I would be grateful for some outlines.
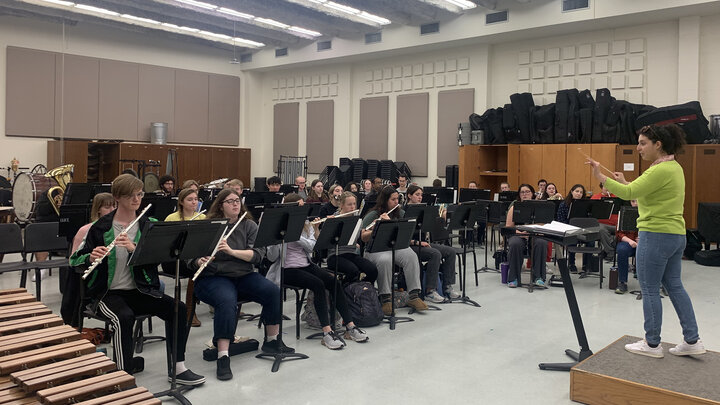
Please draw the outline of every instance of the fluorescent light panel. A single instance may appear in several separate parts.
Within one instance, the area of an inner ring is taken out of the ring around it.
[[[217,9],[219,7],[218,6],[211,4],[199,1],[193,0],[176,0],[174,1],[206,9],[213,10]]]
[[[226,14],[242,18],[249,19],[253,19],[256,18],[252,15],[236,11],[236,10],[231,9],[223,7],[219,7],[216,11]]]
[[[299,27],[293,26],[288,28],[289,31],[291,31],[311,36],[316,37],[322,36],[322,34],[318,32],[306,29]]]
[[[274,26],[285,29],[290,27],[289,25],[270,19],[258,17],[254,17],[254,21]]]
[[[466,0],[444,0],[448,3],[452,4],[465,10],[471,9],[476,7],[478,6],[474,3],[470,1]]]
[[[126,19],[153,24],[161,24],[158,21],[147,18],[139,17],[132,15],[126,14],[122,14],[121,17]]]
[[[75,4],[75,7],[81,9],[97,13],[115,16],[119,16],[119,13],[109,10],[84,4]]]
[[[310,5],[313,8],[317,9],[328,8],[338,12],[369,21],[375,24],[386,25],[392,23],[389,19],[369,13],[367,11],[356,9],[352,7],[341,4],[328,0],[290,0],[296,3],[306,6]]]
[[[46,2],[60,5],[65,6],[73,6],[76,4],[74,3],[69,1],[59,0],[40,0]]]

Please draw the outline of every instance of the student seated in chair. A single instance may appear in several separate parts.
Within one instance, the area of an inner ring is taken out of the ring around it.
[[[523,262],[524,251],[527,245],[528,237],[527,233],[520,231],[516,231],[515,234],[508,239],[508,260],[509,264],[508,281],[508,287],[515,288],[518,286]],[[532,255],[532,267],[531,282],[540,287],[545,287],[546,266],[545,264],[548,246],[548,242],[540,238],[533,238]],[[528,201],[534,198],[535,192],[532,186],[528,184],[522,184],[518,190],[518,201]],[[513,220],[514,208],[515,200],[508,210],[506,222],[506,227],[513,227],[521,224],[516,224]]]
[[[224,243],[220,242],[215,258],[206,267],[195,282],[195,294],[202,301],[214,307],[213,341],[218,349],[217,376],[218,380],[230,380],[233,376],[230,366],[229,349],[230,342],[234,337],[237,324],[238,299],[249,299],[262,305],[261,319],[265,325],[265,336],[261,350],[267,353],[293,353],[295,349],[285,346],[282,340],[277,340],[282,314],[280,290],[277,286],[255,271],[253,266],[260,263],[266,249],[253,247],[257,235],[258,227],[248,214]],[[233,189],[224,189],[218,194],[209,211],[208,218],[228,218],[228,232],[246,211],[239,193]],[[188,261],[188,265],[192,271],[196,271],[204,263],[208,261],[210,256]]]
[[[338,246],[338,254],[336,257],[334,248],[328,251],[327,265],[329,269],[336,270],[345,276],[344,279],[345,284],[361,281],[365,281],[374,284],[378,276],[378,271],[376,266],[369,260],[359,255],[358,251],[359,245],[347,246],[349,245]],[[356,195],[351,192],[345,192],[341,195],[340,202],[340,209],[338,214],[343,214],[355,211],[357,206]]]
[[[451,246],[434,243],[431,244],[424,241],[413,240],[411,243],[412,250],[416,252],[420,261],[427,262],[425,294],[425,300],[435,303],[440,303],[444,301],[446,296],[453,298],[459,298],[461,295],[454,291],[452,286],[455,282],[456,252]],[[422,203],[423,189],[415,185],[411,185],[408,189],[408,205]],[[443,284],[443,295],[440,295],[437,290],[438,286],[438,275],[442,270]]]
[[[615,236],[617,241],[616,251],[617,255],[618,279],[618,285],[615,291],[618,294],[623,294],[628,291],[627,287],[629,268],[629,258],[635,256],[637,246],[638,232],[636,231],[617,231]],[[637,207],[637,200],[631,200],[631,204],[633,207]]]
[[[556,219],[558,222],[569,223],[569,218],[570,208],[573,201],[585,198],[586,190],[584,186],[580,184],[576,184],[571,187],[570,191],[565,198],[559,205],[557,210]],[[568,253],[568,268],[571,273],[577,273],[576,260],[575,253]],[[583,272],[587,271],[590,259],[590,255],[583,255]]]
[[[373,253],[365,252],[365,257],[377,266],[379,275],[378,280],[378,288],[383,312],[387,317],[392,314],[391,292],[393,275],[393,264],[402,267],[410,298],[408,305],[418,311],[423,311],[429,308],[419,297],[421,287],[419,262],[416,254],[409,247],[395,251],[395,263],[392,263],[392,255],[391,251]],[[363,230],[360,238],[366,243],[370,241],[373,231],[364,229],[376,221],[402,218],[405,212],[399,207],[393,210],[399,203],[399,195],[393,187],[389,185],[380,190],[375,207],[368,212],[362,222]],[[392,210],[391,214],[387,213]]]
[[[285,284],[308,289],[313,291],[314,297],[313,301],[324,335],[320,343],[333,351],[345,347],[343,342],[331,328],[325,290],[329,291],[331,296],[334,288],[336,294],[335,307],[341,315],[346,329],[345,338],[360,342],[366,342],[368,338],[367,334],[355,325],[349,308],[347,304],[343,288],[339,281],[334,279],[333,275],[326,270],[319,267],[311,261],[311,255],[316,242],[315,235],[317,228],[306,221],[300,240],[286,244],[285,252],[283,276]],[[267,258],[273,263],[268,272],[267,278],[277,285],[280,285],[280,259],[281,245],[274,245],[267,248]],[[286,203],[298,202],[302,203],[301,197],[295,193],[290,193],[285,198]]]
[[[115,332],[113,336],[113,345],[118,368],[130,373],[134,372],[133,359],[133,342],[132,331],[136,315],[156,315],[165,321],[168,352],[172,349],[173,334],[177,334],[177,355],[176,370],[178,383],[188,385],[199,385],[205,382],[205,377],[193,373],[184,364],[187,335],[186,323],[183,318],[175,325],[174,311],[175,305],[173,298],[161,292],[157,264],[135,267],[127,265],[141,235],[141,230],[149,219],[145,217],[140,218],[130,229],[125,228],[136,219],[136,212],[140,205],[144,195],[142,181],[130,174],[121,174],[112,183],[111,192],[117,204],[117,209],[102,217],[92,224],[88,231],[84,244],[71,256],[70,262],[72,266],[88,268],[95,260],[103,259],[85,281],[86,295],[91,301],[91,307],[98,311],[110,321]],[[180,301],[178,311],[182,314],[186,313],[186,305]],[[115,240],[115,248],[110,250],[105,246]]]

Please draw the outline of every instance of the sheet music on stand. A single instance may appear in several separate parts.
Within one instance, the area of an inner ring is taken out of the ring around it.
[[[542,225],[537,224],[525,225],[517,226],[518,229],[523,230],[556,235],[563,236],[575,234],[582,231],[582,228],[557,221],[552,221],[551,223]]]

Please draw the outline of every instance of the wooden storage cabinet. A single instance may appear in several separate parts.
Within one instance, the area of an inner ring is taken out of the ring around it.
[[[479,189],[486,189],[495,190],[499,189],[500,183],[504,181],[508,181],[508,171],[509,163],[508,158],[512,155],[508,153],[508,147],[514,147],[517,145],[487,145],[484,147],[477,147],[480,145],[466,145],[459,147],[459,183],[460,187],[466,187],[470,181],[477,181]]]
[[[161,165],[157,168],[148,168],[145,172],[155,172],[161,175],[166,172],[169,150],[173,149],[177,151],[177,187],[181,186],[184,181],[193,179],[203,184],[219,178],[238,178],[248,185],[250,184],[251,150],[246,148],[233,148],[127,143],[119,143],[76,141],[48,141],[47,157],[48,167],[53,168],[68,163],[75,163],[74,181],[79,182],[95,181],[102,182],[109,182],[125,169],[138,166],[121,160],[155,160]]]

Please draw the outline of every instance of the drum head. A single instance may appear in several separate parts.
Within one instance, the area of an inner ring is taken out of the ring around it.
[[[29,221],[32,211],[34,203],[34,183],[31,175],[27,173],[21,173],[16,176],[13,186],[12,198],[15,214],[18,220],[22,222],[26,222]]]
[[[154,192],[160,189],[159,178],[155,173],[149,172],[145,174],[143,179],[144,185],[144,192],[148,193],[149,192]]]

